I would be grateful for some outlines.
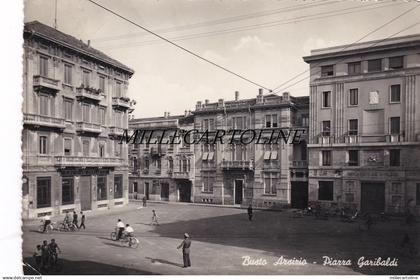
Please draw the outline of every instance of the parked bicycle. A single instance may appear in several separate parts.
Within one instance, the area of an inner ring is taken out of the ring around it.
[[[55,230],[59,230],[57,228],[57,224],[56,222],[52,222],[46,226],[45,229],[45,233],[50,233]],[[39,232],[44,233],[44,220],[39,221],[41,222],[40,226],[39,227]]]
[[[74,231],[78,230],[78,228],[75,224],[71,222],[69,223],[63,223],[65,222],[61,223],[59,227],[58,226],[58,230],[62,231],[66,231],[66,232],[70,231]]]

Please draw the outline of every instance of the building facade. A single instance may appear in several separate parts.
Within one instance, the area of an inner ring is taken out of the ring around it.
[[[309,200],[326,206],[335,205],[360,209],[364,212],[376,212],[403,213],[408,206],[420,210],[420,131],[420,105],[420,36],[416,35],[315,50],[303,60],[310,65],[310,125],[308,151],[309,149]]]
[[[128,127],[128,113],[132,104],[127,95],[128,80],[134,74],[133,70],[75,38],[36,21],[25,24],[24,31],[23,123],[22,140],[23,176],[23,218],[36,218],[47,214],[57,215],[69,210],[84,211],[99,209],[107,209],[128,203],[128,154],[127,145],[119,143],[119,138]]]
[[[168,112],[162,117],[135,119],[129,120],[129,127],[132,131],[136,130],[141,131],[153,131],[153,135],[146,136],[148,140],[135,144],[129,144],[130,154],[130,197],[134,199],[141,199],[145,196],[148,200],[184,202],[192,202],[194,195],[193,191],[194,177],[194,155],[193,145],[183,142],[181,137],[179,144],[163,144],[167,142],[171,142],[172,132],[184,130],[191,130],[193,126],[193,118],[191,114],[187,112],[182,116],[171,116]],[[165,130],[169,131],[166,133],[162,132]]]
[[[303,132],[301,144],[285,144],[280,141],[276,144],[257,144],[255,140],[243,145],[237,136],[232,143],[226,139],[223,144],[218,141],[214,144],[198,143],[192,144],[182,143],[161,153],[165,163],[153,163],[152,155],[146,155],[154,147],[134,148],[135,158],[146,158],[146,165],[139,164],[134,170],[140,171],[130,181],[130,185],[140,196],[158,200],[189,201],[197,203],[240,205],[252,204],[256,207],[271,208],[290,206],[302,208],[307,206],[308,188],[306,155],[306,146],[309,111],[308,97],[293,97],[286,93],[281,96],[275,95],[263,95],[260,90],[256,98],[239,100],[239,93],[235,93],[235,100],[225,102],[221,99],[211,104],[207,99],[204,103],[198,101],[194,111],[184,116],[130,120],[130,128],[145,128],[160,129],[164,128],[193,129],[201,132],[208,131],[210,139],[214,139],[217,130],[229,131],[233,129],[263,131],[260,142],[268,142],[272,130],[282,129],[286,131],[299,129]],[[180,191],[180,182],[184,183],[186,191]],[[162,194],[169,188],[169,199]],[[247,143],[249,135],[244,137],[242,142]],[[158,167],[158,176],[151,169]],[[145,168],[149,174],[141,173]],[[171,165],[170,158],[176,158]],[[170,172],[161,171],[166,167]],[[175,170],[183,171],[178,175]],[[149,191],[152,185],[153,191]]]

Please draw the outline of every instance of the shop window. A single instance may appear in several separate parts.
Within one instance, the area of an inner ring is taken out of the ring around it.
[[[62,178],[62,203],[63,205],[68,204],[73,204],[74,202],[74,183],[73,178]]]
[[[40,177],[42,178],[37,178],[37,208],[50,207],[51,205],[51,178],[49,177]]]

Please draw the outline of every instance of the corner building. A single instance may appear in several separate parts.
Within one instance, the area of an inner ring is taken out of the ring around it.
[[[36,218],[47,214],[57,215],[67,211],[85,211],[97,209],[107,209],[128,203],[128,157],[126,144],[119,144],[119,138],[128,127],[128,113],[132,104],[127,95],[128,80],[134,74],[133,70],[77,39],[41,23],[34,21],[25,24],[24,31],[23,122],[22,141],[23,175],[23,218]]]
[[[384,212],[393,213],[402,213],[410,206],[420,213],[420,56],[420,35],[408,36],[315,50],[303,60],[310,65],[310,125],[308,150],[309,154],[309,201],[320,203],[326,207],[334,206],[357,208],[363,212],[378,213]]]

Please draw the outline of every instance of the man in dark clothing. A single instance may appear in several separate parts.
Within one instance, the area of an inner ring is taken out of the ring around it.
[[[51,239],[51,241],[49,245],[48,246],[50,257],[55,265],[56,263],[57,265],[58,258],[58,252],[61,254],[61,251],[58,245],[55,241],[55,239]],[[59,251],[57,252],[57,249]]]
[[[85,216],[82,211],[81,213],[80,211],[81,219],[81,224],[79,226],[79,230],[82,226],[84,230],[85,228]]]
[[[251,204],[250,204],[247,210],[249,221],[252,221],[253,213],[253,209]]]
[[[143,196],[142,200],[143,202],[143,207],[146,207],[147,205],[147,200],[146,196]]]
[[[184,238],[183,242],[176,248],[178,249],[182,248],[183,254],[183,266],[184,268],[192,266],[191,265],[190,258],[189,253],[190,255],[190,251],[191,241],[189,236],[188,233],[186,233],[184,234]]]
[[[78,216],[75,210],[73,213],[73,223],[75,227],[78,227]]]
[[[42,268],[46,268],[48,267],[49,253],[50,252],[49,250],[48,241],[46,240],[44,240],[42,245],[41,248],[41,266]]]

